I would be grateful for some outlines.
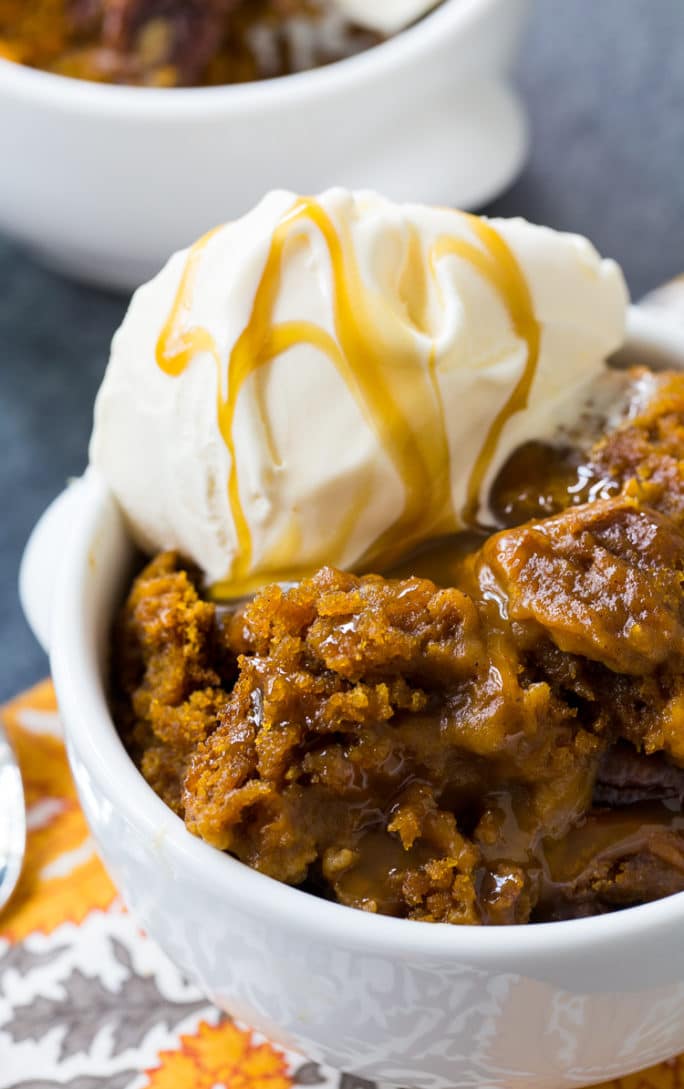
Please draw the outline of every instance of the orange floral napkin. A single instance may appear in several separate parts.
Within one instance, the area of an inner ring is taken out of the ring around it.
[[[2,709],[2,717],[20,761],[28,811],[27,857],[20,884],[8,907],[0,915],[0,1089],[215,1089],[289,1089],[296,1085],[338,1086],[341,1077],[280,1049],[219,1013],[195,988],[187,983],[126,911],[95,852],[68,767],[52,685],[46,681]],[[347,1077],[345,1089],[353,1089]]]
[[[324,1089],[375,1089],[370,1083],[326,1069],[279,1048],[221,1014],[186,981],[128,915],[95,852],[69,771],[52,686],[46,681],[5,707],[1,714],[21,762],[28,812],[28,842],[25,868],[15,896],[0,917],[0,1089],[291,1089],[295,1086],[320,1086]],[[684,1057],[610,1084],[604,1089],[684,1089]]]

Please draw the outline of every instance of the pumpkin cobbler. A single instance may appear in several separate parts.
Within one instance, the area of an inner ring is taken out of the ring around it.
[[[508,460],[491,490],[496,526],[451,536],[414,552],[395,572],[351,574],[326,565],[299,581],[275,583],[236,604],[215,603],[198,569],[173,550],[159,553],[136,576],[117,622],[113,643],[112,700],[122,738],[148,783],[196,835],[266,875],[352,907],[411,919],[460,924],[521,924],[608,912],[684,890],[684,375],[639,370],[624,377],[623,414],[605,418],[598,439],[558,434],[558,443],[523,443]]]

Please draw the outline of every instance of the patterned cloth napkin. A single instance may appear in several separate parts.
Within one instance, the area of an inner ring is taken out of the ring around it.
[[[0,1089],[216,1089],[290,1089],[295,1085],[340,1089],[357,1089],[353,1079],[335,1074],[284,1051],[222,1015],[186,981],[128,915],[95,852],[68,767],[52,685],[46,681],[2,709],[2,717],[20,761],[28,811],[28,837],[25,867],[16,894],[0,917]]]
[[[373,1084],[323,1068],[276,1046],[217,1011],[178,972],[126,912],[94,849],[69,771],[52,685],[46,681],[5,707],[1,714],[21,764],[28,811],[27,860],[17,892],[0,918],[0,1089],[241,1089],[292,1089],[296,1086],[319,1086],[323,1089],[374,1089]],[[684,1089],[684,1056],[645,1072],[611,1083],[603,1089]]]

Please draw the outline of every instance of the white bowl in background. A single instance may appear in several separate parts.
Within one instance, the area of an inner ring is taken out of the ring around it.
[[[156,273],[170,253],[189,244],[210,227],[245,213],[265,190],[279,186],[310,194],[334,185],[375,188],[396,199],[472,207],[489,200],[509,184],[522,166],[528,146],[525,113],[506,80],[531,0],[446,0],[421,22],[367,52],[320,69],[268,81],[214,88],[154,89],[99,85],[32,70],[0,59],[0,228],[24,243],[53,266],[88,281],[129,290]]]
[[[79,796],[105,863],[135,916],[183,971],[219,1005],[277,1040],[321,1062],[388,1085],[438,1089],[448,1086],[475,1089],[570,1089],[628,1073],[684,1051],[684,893],[602,917],[520,927],[476,928],[430,924],[371,915],[316,898],[267,878],[193,837],[143,780],[119,740],[106,702],[106,662],[111,621],[130,575],[134,553],[116,505],[102,482],[89,471],[42,517],[27,548],[20,577],[22,602],[34,630],[51,652],[51,666]],[[684,328],[656,315],[631,310],[629,341],[619,360],[684,367]]]

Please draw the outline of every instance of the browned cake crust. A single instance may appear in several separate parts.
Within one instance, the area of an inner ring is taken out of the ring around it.
[[[393,580],[323,569],[291,591],[268,587],[240,612],[229,613],[202,599],[197,573],[174,554],[161,554],[137,576],[121,614],[114,639],[114,701],[121,734],[148,781],[196,834],[266,874],[362,909],[418,919],[456,923],[522,923],[612,910],[684,889],[684,646],[684,375],[660,378],[641,414],[602,438],[591,450],[525,448],[515,455],[497,485],[494,506],[512,526],[487,538],[456,566],[455,586],[444,589],[421,577]],[[536,464],[545,509],[561,512],[517,526],[539,502],[530,476]]]

